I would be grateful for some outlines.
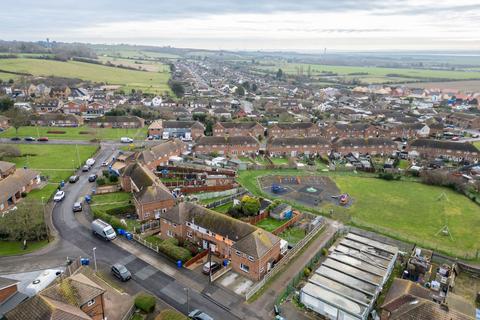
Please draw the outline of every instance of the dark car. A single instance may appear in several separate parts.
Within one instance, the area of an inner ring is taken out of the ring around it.
[[[111,271],[114,276],[118,278],[122,281],[127,281],[131,279],[131,274],[125,266],[120,264],[116,264],[111,267]]]
[[[33,137],[25,137],[24,140],[27,141],[35,141],[37,140]]]
[[[194,320],[214,320],[213,318],[204,312],[200,310],[196,309],[189,313],[188,318]]]
[[[41,137],[37,139],[37,141],[44,142],[45,142],[49,141],[49,138],[47,137]]]
[[[22,139],[19,137],[13,137],[12,136],[11,141],[19,141]]]
[[[202,269],[202,272],[207,275],[211,274],[209,273],[211,272],[212,274],[219,270],[221,267],[221,265],[219,263],[215,262],[209,262],[205,263]]]
[[[71,176],[70,175],[69,181],[70,183],[74,183],[78,181],[79,181],[79,176],[75,175]]]
[[[88,179],[89,182],[95,182],[97,178],[97,175],[95,174],[93,174],[89,176]]]
[[[74,203],[72,208],[73,212],[81,212],[83,208],[82,207],[82,203],[80,202],[76,202]]]

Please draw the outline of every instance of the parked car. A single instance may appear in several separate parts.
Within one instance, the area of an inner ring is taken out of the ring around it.
[[[74,183],[78,181],[79,181],[79,176],[75,175],[71,176],[70,175],[69,181],[70,183]]]
[[[65,192],[63,191],[57,191],[57,192],[54,197],[54,201],[57,202],[58,202],[62,201],[65,197]]]
[[[22,139],[19,137],[13,137],[12,136],[11,141],[19,141]]]
[[[151,135],[150,135],[146,138],[149,140],[153,140],[153,136]]]
[[[49,138],[47,137],[41,137],[36,140],[38,141],[45,142],[49,141]]]
[[[189,319],[196,320],[214,320],[213,318],[204,312],[198,309],[196,309],[191,312],[188,314]]]
[[[88,179],[89,182],[95,182],[97,178],[97,175],[95,174],[93,174],[89,176]]]
[[[95,159],[91,158],[90,158],[86,160],[86,165],[90,166],[91,168],[95,163]]]
[[[210,273],[210,269],[212,274],[219,270],[221,267],[221,265],[219,263],[215,262],[208,262],[203,265],[202,272],[207,275],[211,274]]]
[[[116,264],[111,267],[111,271],[113,275],[122,281],[127,281],[131,279],[131,274],[130,272],[124,265],[120,264]]]
[[[91,168],[87,165],[84,165],[82,168],[82,172],[88,172],[90,169]]]
[[[73,212],[78,212],[82,211],[83,207],[82,209],[82,203],[80,202],[75,202],[73,205]]]
[[[100,219],[95,219],[97,220],[92,221],[91,225],[92,229],[92,233],[101,237],[105,240],[112,240],[116,238],[116,234],[112,226],[109,224]]]
[[[25,137],[24,140],[27,141],[35,141],[37,140],[33,137]]]
[[[102,166],[104,167],[109,165],[109,162],[107,161],[103,161],[101,165]]]
[[[133,139],[132,139],[128,137],[121,137],[120,141],[122,142],[120,143],[133,143]]]

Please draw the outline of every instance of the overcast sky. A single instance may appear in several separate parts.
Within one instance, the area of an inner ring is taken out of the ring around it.
[[[75,41],[95,43],[123,43],[213,49],[248,50],[345,50],[480,50],[480,0],[435,1],[431,0],[296,0],[168,0],[76,0],[16,0],[0,6],[0,40],[42,40],[48,37],[52,40],[71,42]]]

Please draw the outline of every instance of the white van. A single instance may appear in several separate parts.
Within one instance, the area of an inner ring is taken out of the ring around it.
[[[101,237],[106,240],[112,240],[116,238],[116,234],[112,226],[100,219],[93,220],[91,225],[93,234],[97,235]]]

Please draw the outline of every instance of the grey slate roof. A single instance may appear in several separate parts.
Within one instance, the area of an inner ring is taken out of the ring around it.
[[[329,143],[327,140],[321,137],[307,137],[303,138],[299,137],[300,138],[274,138],[270,140],[269,140],[268,144],[274,146],[296,145],[328,145]]]
[[[448,141],[442,141],[430,139],[417,139],[411,143],[410,147],[432,148],[448,150],[453,150],[467,152],[480,152],[473,144],[469,143],[456,142]]]

